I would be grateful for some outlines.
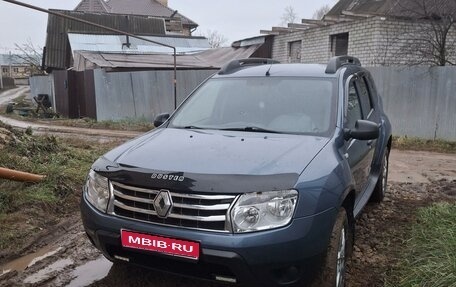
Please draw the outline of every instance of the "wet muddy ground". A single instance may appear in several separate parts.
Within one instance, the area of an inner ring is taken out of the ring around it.
[[[397,262],[403,243],[404,236],[415,219],[414,214],[417,208],[428,205],[436,201],[456,201],[456,155],[451,155],[423,152],[401,151],[394,150],[391,154],[389,192],[384,202],[380,204],[369,204],[358,220],[356,230],[356,239],[353,256],[349,265],[347,286],[382,286],[389,269]],[[103,258],[101,254],[91,246],[84,233],[77,213],[65,223],[57,226],[51,234],[34,244],[24,257],[8,262],[0,266],[0,286],[153,286],[157,287],[186,286],[224,286],[146,270],[121,264],[115,265]]]

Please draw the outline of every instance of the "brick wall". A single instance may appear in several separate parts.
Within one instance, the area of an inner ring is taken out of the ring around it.
[[[418,25],[412,22],[396,20],[387,20],[379,18],[369,18],[351,22],[335,24],[292,33],[275,37],[273,47],[273,58],[282,62],[290,62],[289,57],[289,42],[302,40],[301,63],[326,63],[332,55],[331,52],[331,35],[343,33],[349,33],[348,55],[358,57],[364,66],[384,66],[405,65],[418,62],[420,56],[412,53],[408,49],[416,36],[423,32],[423,25]],[[453,48],[450,52],[452,61],[456,61],[456,45],[449,45]],[[449,38],[456,43],[456,29],[453,29]]]

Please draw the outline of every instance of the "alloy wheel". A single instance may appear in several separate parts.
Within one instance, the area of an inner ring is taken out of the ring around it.
[[[388,155],[386,152],[384,159],[384,161],[382,173],[382,193],[385,194],[386,194],[387,189],[387,185],[388,169],[388,163],[389,165],[388,159]]]
[[[342,228],[340,236],[340,240],[339,247],[337,255],[337,268],[336,283],[335,287],[343,287],[344,285],[345,277],[346,257],[346,241],[345,228]]]

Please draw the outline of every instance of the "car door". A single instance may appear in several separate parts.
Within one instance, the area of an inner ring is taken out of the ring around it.
[[[353,176],[357,198],[359,198],[363,193],[368,181],[368,177],[373,156],[374,147],[375,141],[367,140],[359,140],[351,138],[346,143],[346,152],[345,156],[350,166]],[[363,78],[353,77],[348,84],[348,93],[346,99],[346,108],[344,128],[349,129],[354,129],[357,120],[369,118],[369,111],[363,109],[363,103],[360,98],[367,96],[364,94],[366,86],[359,82]]]

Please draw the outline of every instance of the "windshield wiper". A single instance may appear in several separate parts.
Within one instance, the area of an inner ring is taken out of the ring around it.
[[[259,127],[253,126],[245,126],[247,127],[231,128],[224,128],[219,130],[234,131],[241,131],[254,132],[271,133],[275,133],[279,134],[283,132],[271,130]]]
[[[179,128],[188,129],[204,129],[206,128],[191,125],[189,126],[181,127]]]

